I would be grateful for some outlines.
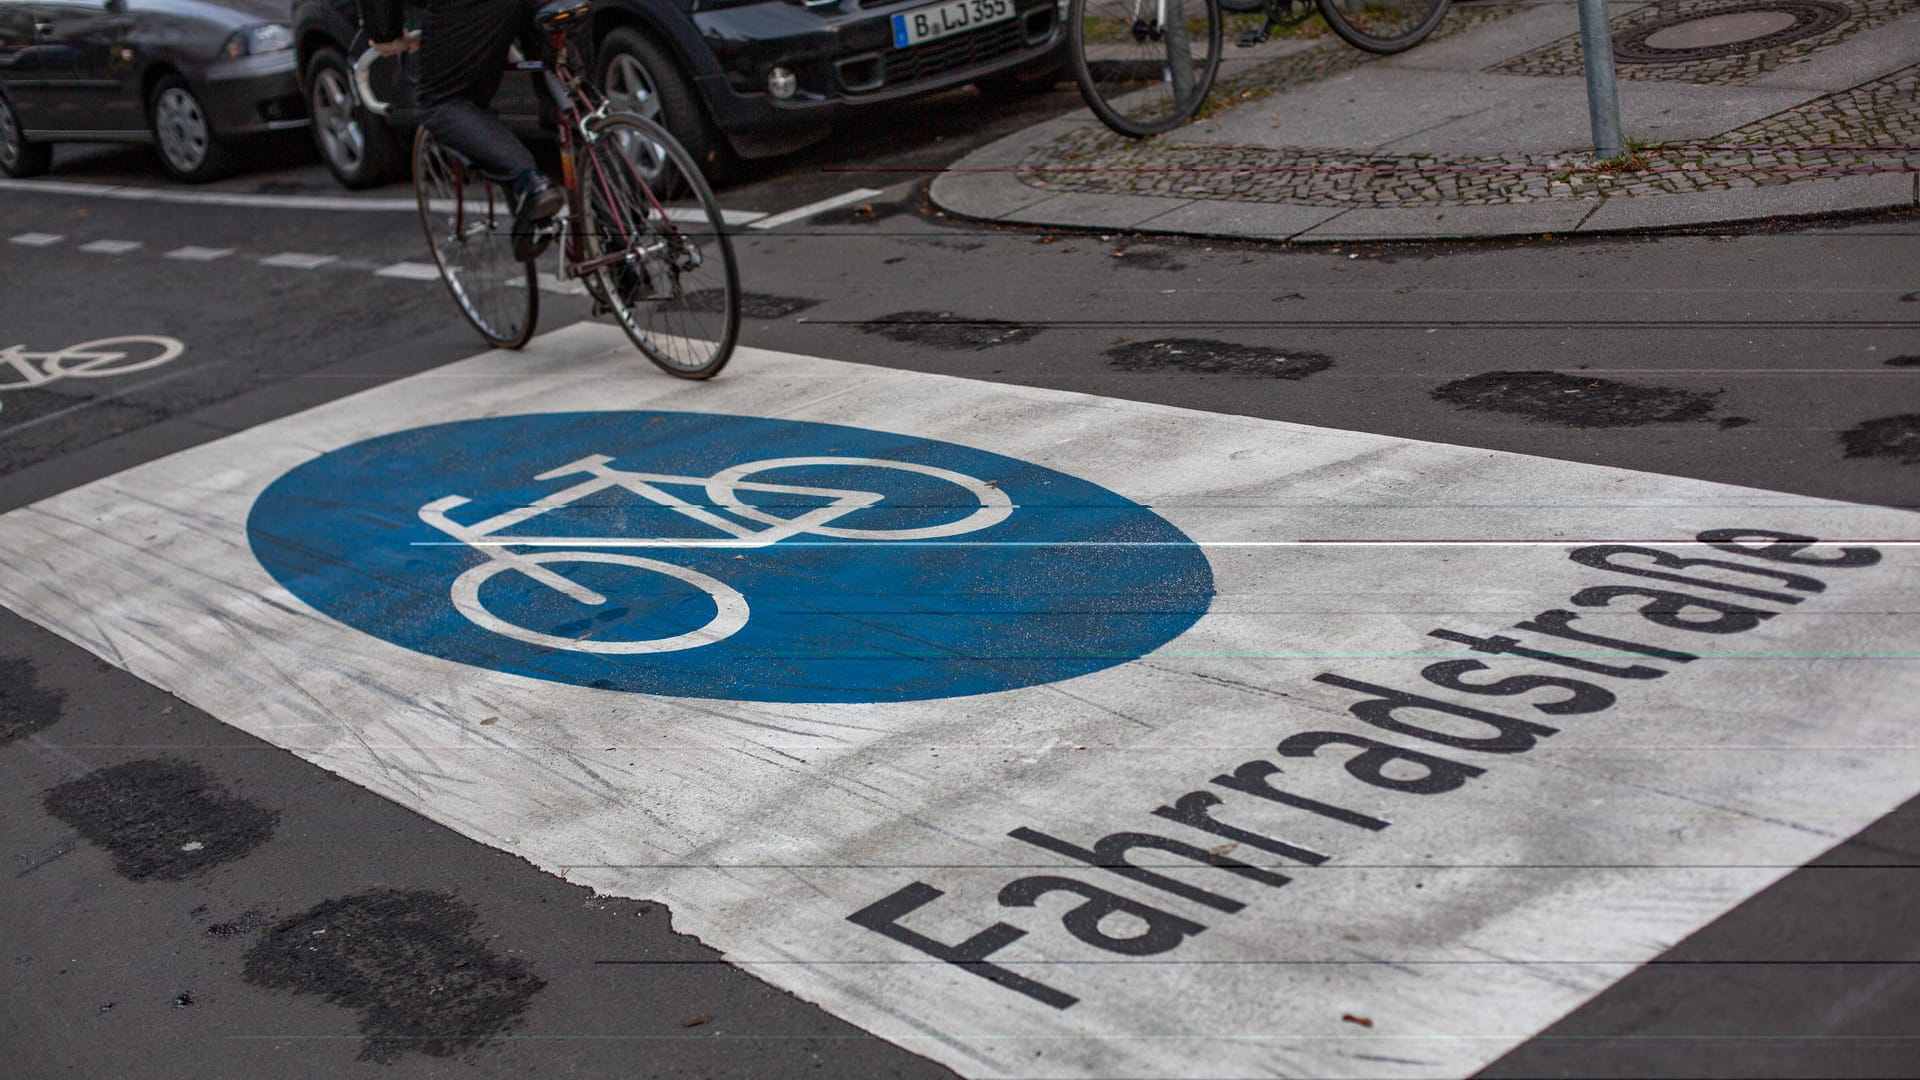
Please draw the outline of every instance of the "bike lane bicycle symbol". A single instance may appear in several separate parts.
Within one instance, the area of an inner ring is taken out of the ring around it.
[[[92,379],[128,374],[153,368],[168,363],[184,353],[185,345],[174,338],[155,335],[127,335],[84,342],[49,352],[29,352],[23,344],[0,349],[0,392],[39,388],[65,378]]]
[[[449,592],[455,609],[476,626],[539,647],[600,654],[648,654],[696,648],[726,640],[746,625],[752,612],[746,596],[718,578],[672,562],[593,548],[766,548],[801,535],[858,541],[924,541],[985,530],[1007,519],[1015,509],[1007,494],[976,478],[933,466],[872,458],[834,457],[792,457],[745,462],[706,477],[626,471],[612,467],[613,456],[591,455],[535,476],[541,482],[583,475],[587,478],[537,501],[468,525],[455,522],[447,513],[473,501],[465,496],[446,496],[420,507],[419,517],[435,529],[485,554],[489,560],[456,577]],[[550,568],[565,563],[612,564],[679,580],[705,592],[716,608],[706,625],[677,635],[634,641],[607,641],[561,637],[519,625],[490,611],[481,596],[483,586],[498,574],[515,571],[585,606],[604,606],[609,598]],[[751,478],[781,470],[821,467],[878,468],[937,478],[962,489],[971,502],[963,516],[948,522],[902,528],[863,529],[835,526],[836,521],[884,502],[884,492],[776,483]],[[508,534],[509,530],[617,487],[723,535],[719,537],[587,537]],[[749,503],[742,495],[746,492],[825,502],[788,517]],[[660,485],[701,485],[712,509],[678,498]]]
[[[1214,577],[1204,551],[1168,520],[1116,492],[1036,462],[906,433],[827,423],[713,413],[610,410],[504,414],[388,431],[311,457],[269,483],[255,500],[247,524],[251,552],[276,582],[318,614],[405,650],[503,674],[610,691],[738,701],[878,703],[966,696],[1053,682],[1129,662],[1181,635],[1210,608]]]

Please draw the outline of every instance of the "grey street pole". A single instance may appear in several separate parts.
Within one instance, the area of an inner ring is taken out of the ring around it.
[[[1620,128],[1618,96],[1613,50],[1606,0],[1579,0],[1579,14],[1592,136],[1597,156],[1603,160],[1618,156],[1623,150]]]

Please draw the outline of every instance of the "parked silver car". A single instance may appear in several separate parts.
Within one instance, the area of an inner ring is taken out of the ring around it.
[[[238,142],[248,137],[309,125],[297,77],[289,0],[0,0],[0,171],[17,178],[46,170],[54,142],[132,141],[153,143],[167,172],[185,181],[216,178],[234,167]]]

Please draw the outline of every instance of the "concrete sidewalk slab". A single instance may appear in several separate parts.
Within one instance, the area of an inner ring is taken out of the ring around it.
[[[1393,58],[1370,57],[1333,40],[1290,40],[1253,63],[1227,61],[1210,116],[1157,138],[1135,141],[1107,132],[1083,109],[1003,139],[964,159],[931,186],[934,203],[959,216],[1021,224],[1288,240],[1431,239],[1701,227],[1766,219],[1915,207],[1920,161],[1920,0],[1833,0],[1849,18],[1800,42],[1756,38],[1758,54],[1725,53],[1622,66],[1622,123],[1635,155],[1607,164],[1592,157],[1586,86],[1564,55],[1578,24],[1573,0],[1461,5],[1428,43]],[[1695,8],[1659,1],[1613,7],[1616,36],[1626,24],[1643,38],[1657,19],[1688,33],[1689,18],[1770,11],[1772,0],[1720,0]]]

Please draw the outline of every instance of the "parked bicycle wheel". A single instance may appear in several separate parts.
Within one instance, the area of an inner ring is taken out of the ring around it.
[[[1170,130],[1193,116],[1203,103],[1217,73],[1221,57],[1223,20],[1217,0],[1071,0],[1068,16],[1068,50],[1073,72],[1088,106],[1108,127],[1137,138]]]
[[[631,340],[656,365],[679,378],[704,379],[717,374],[730,358],[738,333],[740,298],[737,269],[719,205],[691,156],[662,126],[638,116],[615,113],[593,122],[578,170],[587,260],[613,257],[613,261],[589,273],[588,287],[612,312]],[[682,190],[692,199],[668,208],[644,178],[650,166],[664,177],[663,190]]]
[[[515,261],[512,250],[512,210],[506,191],[471,168],[461,157],[441,147],[424,126],[415,138],[413,161],[414,182],[421,221],[440,274],[464,315],[488,342],[500,348],[520,348],[531,338],[537,320],[539,295],[534,265]]]
[[[1451,0],[1318,0],[1318,8],[1332,29],[1349,44],[1366,51],[1382,54],[1393,54],[1408,49],[1425,39],[1434,30],[1450,8]]]

